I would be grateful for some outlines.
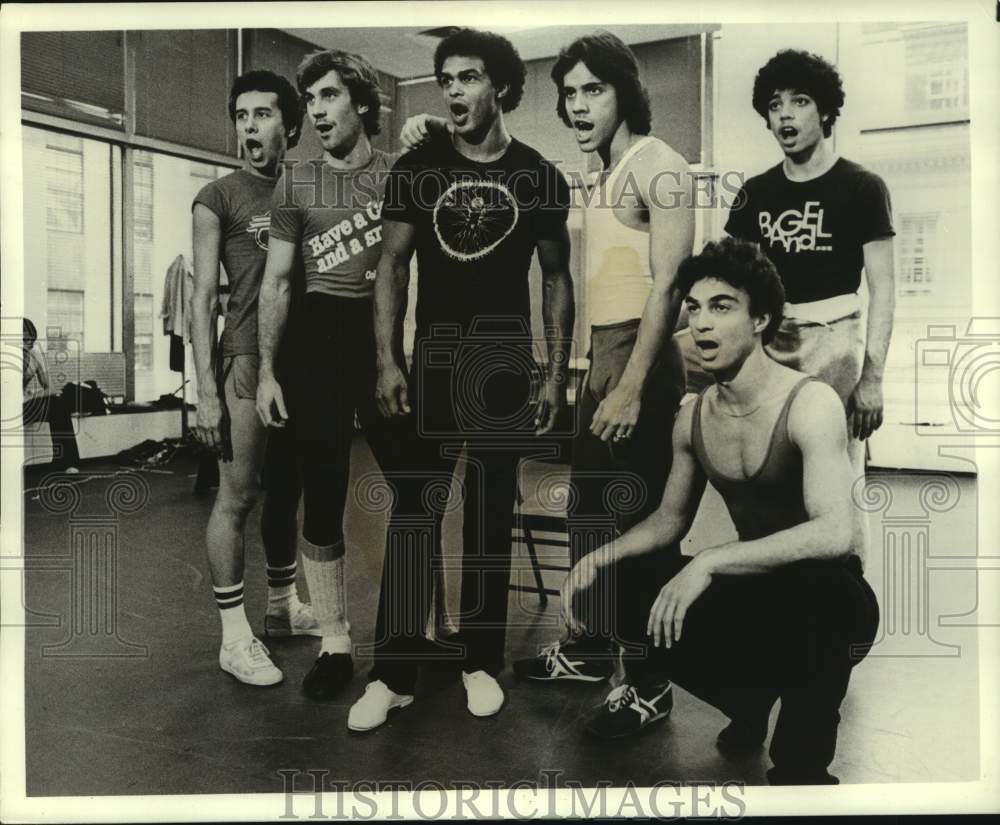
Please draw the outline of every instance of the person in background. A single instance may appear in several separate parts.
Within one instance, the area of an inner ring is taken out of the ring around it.
[[[80,455],[74,431],[70,408],[65,398],[52,393],[44,355],[37,346],[37,330],[31,319],[23,318],[22,357],[23,425],[46,421],[49,425],[53,451],[52,468],[73,474],[79,472]]]

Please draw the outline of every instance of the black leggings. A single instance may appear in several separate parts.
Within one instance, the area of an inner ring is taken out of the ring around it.
[[[868,653],[878,628],[879,612],[875,595],[862,575],[857,556],[845,562],[802,561],[761,576],[718,576],[690,608],[684,622],[682,638],[670,648],[654,648],[645,633],[650,609],[665,580],[646,579],[637,591],[635,578],[627,594],[617,590],[625,622],[620,631],[630,641],[624,661],[629,683],[638,685],[669,679],[734,719],[760,719],[780,696],[781,708],[769,751],[781,781],[823,782],[835,751],[840,704],[846,693],[852,668]],[[671,578],[692,559],[684,556],[673,561]]]
[[[294,421],[294,432],[301,466],[304,497],[303,537],[316,546],[338,546],[343,553],[343,519],[349,488],[350,458],[356,418],[360,423],[377,462],[382,467],[390,445],[387,425],[375,406],[375,350],[371,300],[308,293],[299,316],[302,324],[301,352],[289,412]]]

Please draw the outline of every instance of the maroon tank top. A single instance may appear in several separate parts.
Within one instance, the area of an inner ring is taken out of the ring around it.
[[[809,519],[804,502],[802,460],[800,450],[791,442],[787,427],[788,414],[794,399],[805,384],[816,379],[806,376],[792,387],[776,420],[764,458],[757,471],[745,479],[737,479],[719,473],[707,455],[702,433],[701,411],[705,390],[699,394],[693,413],[692,443],[695,454],[708,479],[723,498],[741,541],[757,539],[803,523]]]

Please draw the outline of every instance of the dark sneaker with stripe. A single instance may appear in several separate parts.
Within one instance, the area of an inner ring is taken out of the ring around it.
[[[572,640],[554,643],[542,648],[537,656],[515,661],[513,667],[515,674],[520,678],[538,681],[576,681],[594,683],[603,681],[610,677],[615,669],[615,663],[609,650],[596,650],[591,647],[585,648]]]
[[[600,707],[591,714],[584,724],[584,729],[592,735],[601,738],[621,738],[636,734],[655,722],[668,716],[673,706],[672,689],[670,682],[642,687],[638,687],[627,684],[623,684],[613,689]]]
[[[303,693],[311,699],[322,701],[335,697],[350,683],[354,671],[352,658],[349,654],[335,653],[322,653],[318,658],[309,672],[305,677],[302,684]]]

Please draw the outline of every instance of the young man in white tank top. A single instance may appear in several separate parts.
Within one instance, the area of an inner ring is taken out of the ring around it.
[[[683,157],[650,133],[651,119],[648,96],[641,83],[635,56],[621,40],[606,31],[579,38],[562,51],[551,73],[559,93],[557,111],[564,124],[573,129],[582,152],[599,154],[603,169],[597,185],[586,194],[586,290],[582,300],[589,334],[590,368],[577,394],[577,434],[573,443],[572,504],[568,517],[572,563],[649,515],[659,503],[671,463],[670,429],[684,390],[683,360],[671,336],[680,308],[673,286],[677,266],[692,250],[694,231],[690,171]],[[588,632],[544,647],[538,655],[515,663],[515,673],[531,680],[597,682],[611,675],[620,648],[615,639],[616,606],[611,598],[597,596],[589,608]],[[654,576],[656,560],[644,559],[633,566],[623,565],[617,572],[624,578]]]

